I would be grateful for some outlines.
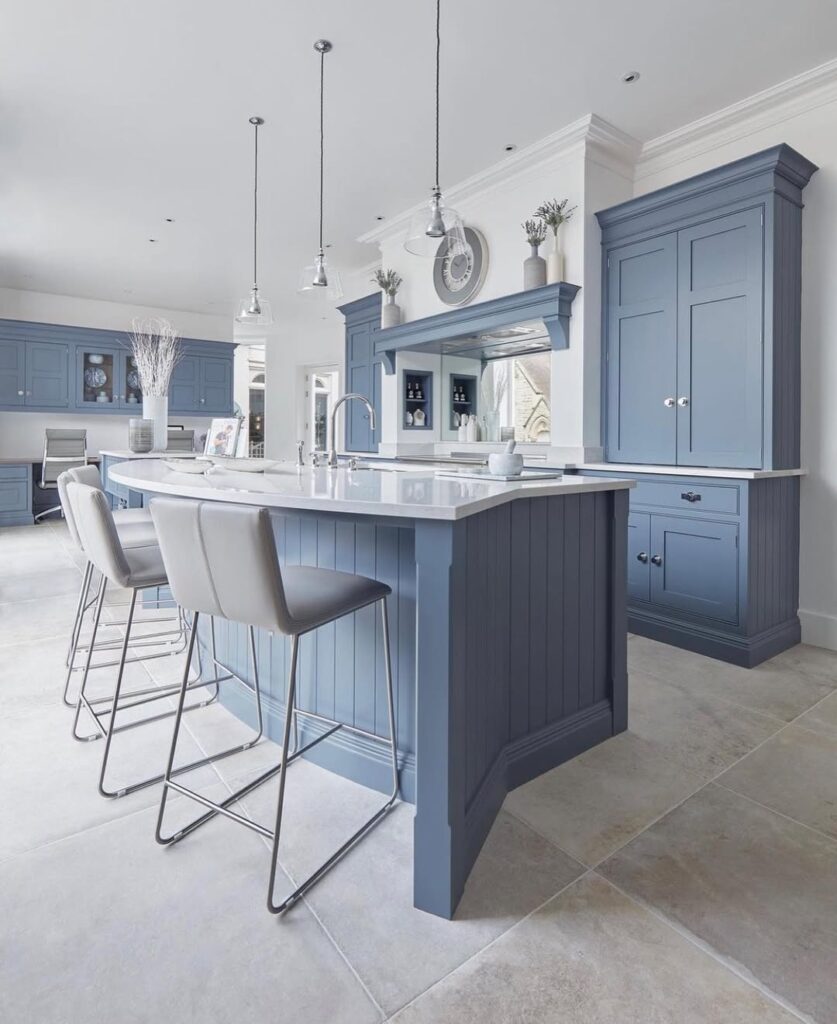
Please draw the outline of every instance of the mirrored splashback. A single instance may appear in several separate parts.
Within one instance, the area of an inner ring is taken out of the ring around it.
[[[470,355],[442,355],[441,427],[443,440],[474,440],[474,428],[477,441],[498,442],[513,439],[521,443],[549,443],[551,430],[551,353],[547,351],[509,356],[499,350],[493,359],[490,350]],[[476,417],[476,424],[469,423],[472,417]]]

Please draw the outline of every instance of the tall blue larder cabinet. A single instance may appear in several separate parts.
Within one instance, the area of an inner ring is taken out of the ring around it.
[[[628,572],[631,628],[637,632],[744,665],[755,664],[798,641],[799,477],[769,476],[754,480],[748,470],[790,471],[800,466],[800,360],[802,191],[817,167],[787,145],[780,145],[598,213],[603,246],[603,430],[607,462],[653,465],[660,474],[642,474],[631,498]],[[704,469],[742,470],[742,477],[725,481],[700,475]],[[665,474],[665,467],[692,467],[694,476]]]
[[[376,428],[372,429],[368,412],[361,402],[349,402],[345,408],[345,450],[372,453],[378,451],[380,439],[380,407],[382,370],[381,359],[374,356],[374,338],[380,329],[381,313],[381,292],[345,304],[339,308],[345,319],[345,369],[346,391],[363,395],[371,402],[377,413]]]

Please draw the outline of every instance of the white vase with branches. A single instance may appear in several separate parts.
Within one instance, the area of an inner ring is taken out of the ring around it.
[[[182,354],[180,337],[169,321],[161,318],[154,318],[146,321],[133,320],[130,338],[132,353],[136,366],[143,398],[143,418],[153,421],[153,451],[165,451],[168,443],[168,396],[172,374]]]

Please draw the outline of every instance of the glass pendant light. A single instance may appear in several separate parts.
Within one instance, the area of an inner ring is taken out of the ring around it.
[[[253,284],[249,296],[241,300],[235,320],[239,323],[256,326],[267,326],[274,323],[270,303],[259,296],[257,279],[258,173],[258,137],[259,127],[265,123],[261,117],[254,116],[249,119],[249,123],[254,126],[254,179],[253,202],[254,207],[253,222]]]
[[[343,296],[343,290],[339,272],[334,268],[327,267],[323,241],[324,173],[324,55],[332,50],[332,43],[324,39],[314,42],[314,49],[320,56],[320,145],[319,184],[319,247],[314,264],[303,268],[300,279],[299,292],[308,294],[324,296],[331,300],[337,300]]]
[[[436,1],[436,64],[435,93],[436,97],[435,116],[435,182],[428,207],[420,209],[413,215],[404,245],[405,249],[413,254],[430,258],[442,258],[452,253],[465,251],[467,247],[462,220],[458,213],[445,205],[439,183],[439,145],[440,81],[440,48],[441,44],[440,21],[440,0]]]

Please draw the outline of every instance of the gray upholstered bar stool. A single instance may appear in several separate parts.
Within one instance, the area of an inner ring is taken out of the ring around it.
[[[132,701],[122,699],[122,686],[138,593],[146,588],[168,586],[168,580],[158,544],[150,544],[126,548],[121,543],[106,496],[99,488],[71,481],[66,486],[66,494],[83,550],[92,565],[102,576],[95,607],[92,636],[88,648],[72,732],[76,735],[81,708],[88,712],[105,741],[98,787],[103,796],[120,797],[160,781],[163,774],[157,774],[115,790],[106,789],[106,775],[114,734],[176,713],[172,710],[117,726],[116,714],[169,697],[172,688],[154,688],[154,692]],[[86,694],[92,655],[108,583],[131,590],[131,595],[113,695],[103,710],[97,710]],[[254,745],[262,737],[260,728],[255,738],[219,754],[203,758],[178,768],[175,774],[208,764]],[[189,683],[187,666],[185,691],[206,685],[201,679]],[[194,709],[210,704],[214,697],[192,705]],[[108,718],[107,730],[102,726],[101,717]]]
[[[92,563],[87,558],[66,658],[67,672],[62,700],[67,707],[76,708],[77,700],[70,700],[69,692],[72,674],[80,668],[75,663],[78,652],[86,650],[86,645],[79,642],[85,615],[96,603],[97,595],[90,597],[94,570]],[[156,534],[148,509],[126,509],[113,511],[113,521],[123,548],[140,547],[156,543]],[[58,477],[57,484],[65,521],[72,542],[83,555],[83,548],[67,493],[67,486],[71,481],[103,490],[98,469],[93,464],[67,470]],[[144,647],[155,645],[167,637],[179,642],[185,636],[179,613],[171,621],[176,622],[176,629],[145,635],[139,644]],[[98,651],[114,649],[120,642],[99,642]],[[100,668],[118,664],[118,661],[98,661],[95,667]],[[113,620],[110,625],[125,625],[124,620]],[[124,696],[138,696],[138,690]],[[150,688],[147,693],[157,692],[157,688]],[[162,653],[146,657],[161,657]],[[169,651],[164,654],[178,653]]]
[[[268,510],[183,499],[153,498],[150,507],[171,589],[179,605],[194,614],[188,657],[195,647],[199,617],[204,614],[221,616],[249,627],[257,712],[261,723],[261,707],[254,627],[285,635],[291,638],[290,670],[280,762],[218,804],[173,779],[173,767],[188,681],[188,661],[184,673],[156,831],[157,841],[164,845],[175,843],[220,813],[273,841],[267,903],[269,911],[277,914],[289,908],[385,816],[398,797],[399,783],[386,597],[392,588],[377,580],[324,568],[280,566]],[[297,664],[300,638],[322,626],[377,602],[382,615],[390,740],[373,737],[390,748],[392,761],[392,791],[384,805],[355,832],[337,851],[280,903],[275,901],[274,890],[288,765],[338,729],[372,734],[296,707]],[[231,805],[278,773],[279,783],[275,828],[271,830],[230,809]],[[169,836],[162,834],[168,789],[192,798],[209,809],[194,821]],[[298,714],[328,722],[332,727],[302,747],[290,748],[291,727]]]

